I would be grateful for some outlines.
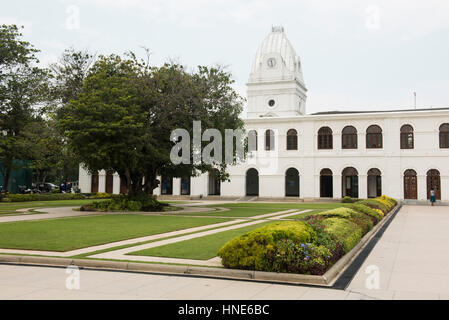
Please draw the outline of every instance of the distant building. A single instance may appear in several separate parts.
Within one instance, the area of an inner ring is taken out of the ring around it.
[[[361,198],[375,197],[384,194],[400,199],[428,200],[431,188],[435,189],[438,199],[449,201],[449,108],[378,111],[328,112],[305,114],[307,91],[303,78],[301,62],[281,27],[274,27],[257,51],[249,77],[247,115],[244,120],[248,134],[257,136],[257,145],[249,154],[247,163],[229,168],[230,182],[219,182],[213,172],[190,178],[177,178],[161,177],[161,187],[155,190],[155,194],[205,196],[281,198],[285,197],[308,198],[340,198],[346,196]],[[120,178],[115,174],[102,172],[92,177],[80,166],[80,187],[82,192],[103,191],[120,192]]]

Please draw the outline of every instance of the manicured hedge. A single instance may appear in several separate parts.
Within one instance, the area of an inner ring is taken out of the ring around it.
[[[68,200],[91,199],[95,199],[110,198],[111,195],[104,193],[91,194],[71,193],[58,193],[42,194],[37,193],[33,194],[9,194],[2,199],[2,202],[19,202],[42,201]]]
[[[315,215],[306,217],[301,221],[288,221],[271,224],[254,230],[232,240],[225,244],[218,252],[218,256],[222,258],[222,262],[225,267],[231,268],[278,272],[290,272],[306,274],[322,275],[339,259],[357,245],[365,234],[369,232],[373,227],[383,219],[385,214],[392,210],[397,203],[395,199],[384,196],[374,199],[362,200],[355,203],[346,202],[342,207],[322,212]]]
[[[238,269],[265,270],[271,271],[270,262],[266,258],[275,251],[275,246],[279,240],[288,239],[296,243],[309,243],[316,239],[316,234],[311,226],[304,222],[298,221],[287,221],[283,222],[279,222],[264,226],[256,229],[243,235],[233,239],[227,243],[219,250],[218,254],[222,259],[222,263],[225,267]]]

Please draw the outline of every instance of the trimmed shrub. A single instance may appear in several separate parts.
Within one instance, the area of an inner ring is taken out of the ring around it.
[[[370,216],[358,211],[352,209],[347,207],[342,207],[334,209],[318,213],[318,215],[327,218],[338,217],[336,218],[348,219],[357,224],[361,229],[363,235],[373,228],[373,221]]]
[[[224,245],[218,252],[218,256],[222,258],[222,264],[226,267],[231,268],[268,271],[273,270],[272,263],[269,258],[276,250],[275,248],[276,244],[279,240],[288,239],[294,242],[305,243],[311,243],[316,239],[316,235],[312,227],[301,221],[286,221],[271,224],[258,228],[245,234],[233,239]]]
[[[357,203],[365,205],[374,209],[379,209],[385,214],[389,212],[388,207],[382,203],[374,199],[367,199],[357,202]]]
[[[362,229],[354,222],[350,220],[336,217],[332,217],[323,220],[322,224],[325,226],[325,230],[330,234],[338,241],[342,243],[345,251],[345,253],[349,252],[354,246],[358,244],[362,237]]]
[[[353,203],[355,202],[351,197],[347,196],[346,196],[340,201],[343,203]]]
[[[64,193],[40,194],[36,193],[34,194],[9,194],[1,201],[10,202],[19,202],[40,201],[44,201],[65,200],[74,200],[83,199],[87,198],[82,194],[70,193]]]
[[[111,200],[101,201],[96,201],[90,204],[82,206],[80,209],[82,211],[99,211],[106,212],[125,211],[129,211],[133,212],[142,211],[148,212],[153,211],[162,211],[164,206],[169,204],[164,204],[157,201],[155,196],[144,194],[140,194],[131,197],[126,195],[114,196]]]
[[[295,242],[289,239],[283,239],[276,242],[275,247],[276,248],[269,258],[272,266],[270,271],[283,272],[289,272],[305,274],[320,275],[324,274],[331,264],[331,260],[332,254],[330,250],[324,246],[316,245],[312,243],[303,243]]]
[[[348,204],[346,207],[350,208],[354,210],[362,213],[371,217],[375,226],[379,221],[383,219],[384,215],[382,211],[377,209],[374,209],[366,205],[359,203],[356,203],[352,204]]]

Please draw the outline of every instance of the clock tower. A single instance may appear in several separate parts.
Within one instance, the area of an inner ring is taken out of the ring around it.
[[[283,27],[273,27],[271,32],[265,39],[257,51],[247,85],[248,106],[247,107],[247,118],[300,116],[305,114],[306,94],[307,90],[304,83],[300,59],[293,48],[286,36]]]

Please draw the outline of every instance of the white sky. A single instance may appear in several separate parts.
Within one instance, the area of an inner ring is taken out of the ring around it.
[[[287,36],[301,58],[306,85],[308,89],[307,113],[331,110],[403,109],[413,107],[413,91],[418,93],[418,107],[449,107],[449,0],[408,1],[404,0],[338,0],[249,0],[245,1],[229,0],[71,0],[35,1],[18,0],[1,3],[0,23],[17,23],[25,26],[24,37],[43,52],[39,53],[42,63],[52,62],[69,46],[99,53],[121,53],[130,50],[143,55],[142,45],[152,50],[152,64],[159,65],[171,58],[177,59],[189,67],[219,63],[228,65],[236,81],[235,87],[241,95],[246,96],[246,85],[252,61],[258,46],[274,25],[284,25]]]

